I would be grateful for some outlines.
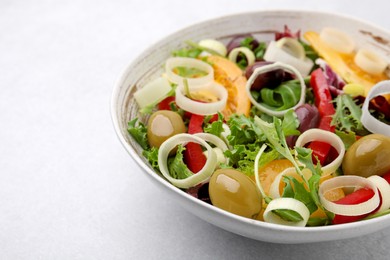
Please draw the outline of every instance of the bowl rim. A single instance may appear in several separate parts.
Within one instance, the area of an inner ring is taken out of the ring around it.
[[[390,222],[390,214],[371,219],[349,223],[334,225],[307,227],[295,227],[269,223],[263,221],[246,218],[226,211],[204,202],[179,189],[160,176],[145,164],[137,153],[127,142],[122,134],[122,130],[117,115],[117,100],[119,96],[122,84],[126,79],[129,72],[139,59],[151,50],[160,42],[172,36],[180,33],[193,27],[201,26],[210,22],[225,19],[231,17],[253,14],[287,13],[292,14],[315,14],[333,16],[344,19],[350,20],[354,22],[362,23],[372,27],[376,30],[382,32],[386,35],[390,36],[390,31],[371,22],[354,16],[342,13],[327,11],[310,10],[308,9],[302,10],[290,8],[290,9],[279,8],[277,9],[268,9],[253,11],[245,11],[228,14],[200,21],[183,27],[159,39],[151,44],[141,52],[129,63],[123,68],[114,85],[110,101],[110,112],[113,125],[116,134],[120,142],[132,158],[146,174],[164,187],[164,188],[189,201],[223,216],[242,223],[252,225],[272,231],[290,231],[300,233],[309,233],[318,234],[318,232],[325,232],[344,231],[365,226],[370,226],[379,223]]]

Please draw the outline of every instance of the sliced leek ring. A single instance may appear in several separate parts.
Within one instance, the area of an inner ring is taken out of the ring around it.
[[[310,72],[314,64],[313,61],[305,57],[302,59],[298,58],[290,53],[281,48],[277,47],[277,42],[273,41],[268,45],[268,46],[264,55],[264,60],[269,61],[278,62],[278,61],[289,65],[293,67],[297,70],[303,75],[301,76],[307,76]]]
[[[201,137],[189,134],[184,133],[173,136],[163,142],[159,149],[158,154],[158,165],[161,172],[166,179],[170,182],[177,187],[186,189],[197,185],[207,180],[211,176],[215,169],[217,165],[217,156],[210,145],[204,140]],[[186,145],[188,142],[192,142],[197,143],[201,145],[207,149],[207,160],[203,168],[198,172],[187,178],[183,179],[177,179],[172,177],[169,172],[168,165],[168,159],[170,151],[180,144]]]
[[[323,42],[336,51],[345,54],[349,54],[353,52],[355,48],[355,43],[354,41],[349,35],[344,32],[334,28],[326,27],[324,28],[323,28],[320,34],[320,38]]]
[[[276,42],[276,46],[291,55],[301,60],[304,60],[306,56],[305,55],[305,51],[303,47],[298,41],[298,40],[288,37],[284,37],[277,41]]]
[[[319,197],[322,204],[327,210],[335,214],[346,216],[358,216],[370,213],[374,211],[380,204],[380,200],[378,190],[374,183],[366,178],[358,176],[352,175],[345,175],[343,176],[337,176],[330,179],[326,180],[320,184],[319,189]],[[371,188],[374,192],[374,196],[370,199],[364,202],[357,204],[350,205],[338,204],[328,200],[324,195],[329,191],[338,188],[353,188],[357,189],[362,188]]]
[[[237,47],[230,51],[229,55],[228,56],[229,60],[230,60],[235,63],[237,62],[237,58],[239,53],[243,53],[245,56],[247,60],[248,66],[252,65],[255,61],[255,56],[253,52],[249,48],[245,47]]]
[[[313,141],[317,141],[324,142],[329,144],[337,150],[338,154],[337,158],[332,161],[332,162],[325,166],[321,167],[322,173],[321,177],[324,177],[331,174],[337,170],[341,164],[345,153],[345,147],[340,137],[333,133],[322,129],[313,128],[306,131],[299,136],[296,142],[295,146],[300,147],[304,147],[308,143]]]
[[[291,109],[294,109],[303,104],[305,100],[306,86],[304,82],[303,78],[301,74],[297,69],[290,65],[280,62],[275,62],[272,64],[266,65],[256,68],[248,80],[246,84],[246,92],[252,104],[258,108],[261,111],[273,116],[277,116],[280,117],[284,115],[288,111]],[[292,107],[285,110],[277,111],[268,108],[257,102],[253,97],[251,93],[251,87],[254,82],[259,75],[267,72],[276,70],[281,69],[293,74],[295,74],[300,83],[301,88],[301,92],[299,100],[297,104]]]
[[[221,111],[225,108],[228,97],[227,90],[221,85],[213,81],[211,84],[205,86],[199,87],[192,87],[192,89],[200,90],[204,88],[205,89],[217,97],[218,101],[209,103],[204,103],[192,100],[185,95],[185,87],[183,84],[179,84],[176,89],[176,96],[175,101],[178,106],[186,111],[199,115],[211,115],[215,114],[220,111]]]
[[[390,80],[386,80],[379,83],[372,87],[367,96],[363,104],[362,108],[362,112],[361,121],[365,128],[371,132],[373,133],[382,134],[388,136],[390,136],[390,126],[380,121],[370,114],[369,107],[370,100],[380,95],[389,94],[390,92]]]
[[[172,57],[166,60],[165,67],[165,71],[168,78],[170,82],[177,84],[182,84],[184,80],[188,80],[188,85],[192,87],[197,86],[208,85],[214,81],[214,71],[211,65],[198,59],[182,57]],[[204,75],[206,76],[195,78],[188,78],[180,76],[174,72],[174,68],[181,67],[194,68],[203,71],[208,74]]]
[[[214,39],[204,39],[200,41],[199,41],[198,45],[207,49],[209,49],[216,52],[222,56],[226,57],[227,53],[227,49],[225,45],[221,42]]]
[[[373,75],[378,75],[383,73],[388,65],[388,63],[378,55],[374,51],[366,49],[359,49],[354,58],[354,61],[356,65],[366,72]]]
[[[278,198],[272,200],[268,205],[264,213],[263,217],[265,222],[271,223],[291,226],[302,227],[306,226],[308,220],[310,215],[310,211],[305,204],[298,200],[293,198]],[[292,222],[284,220],[278,216],[273,213],[273,211],[278,209],[282,209],[295,211],[297,213],[304,219],[297,222]]]
[[[379,191],[381,196],[381,200],[382,202],[380,207],[377,211],[376,213],[380,213],[390,208],[390,184],[383,178],[377,175],[373,175],[369,177],[368,176],[368,180],[372,181]]]
[[[283,176],[293,176],[295,173],[298,177],[299,175],[296,170],[295,167],[291,167],[286,169],[277,175],[274,180],[270,186],[269,194],[271,197],[272,198],[280,198],[281,196],[279,189],[280,181],[281,181]],[[308,180],[312,175],[311,171],[310,170],[305,168],[302,171],[303,176]]]

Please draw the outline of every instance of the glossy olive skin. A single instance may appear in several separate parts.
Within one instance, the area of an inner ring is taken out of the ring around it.
[[[262,208],[262,197],[255,183],[246,175],[234,169],[219,169],[215,171],[210,179],[209,188],[209,194],[212,204],[217,207],[232,213],[249,218],[256,218]]]
[[[161,110],[152,114],[148,121],[147,130],[147,134],[149,145],[152,147],[159,147],[166,140],[172,136],[177,134],[186,132],[186,128],[182,119],[178,113],[172,111],[166,110]]]
[[[364,177],[368,177],[373,175],[377,175],[381,176],[390,171],[390,137],[378,134],[372,134],[361,138],[352,145],[347,151],[343,159],[342,168],[345,175],[356,175]]]

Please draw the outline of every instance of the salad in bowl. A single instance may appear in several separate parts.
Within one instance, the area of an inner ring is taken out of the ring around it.
[[[130,97],[132,102],[122,102],[121,135],[125,135],[137,152],[137,160],[147,167],[153,179],[157,179],[177,195],[196,203],[203,211],[210,210],[231,218],[218,225],[225,228],[232,219],[262,228],[285,228],[290,231],[333,229],[339,227],[374,222],[388,217],[390,212],[390,101],[389,59],[379,49],[361,43],[361,37],[380,38],[369,31],[361,30],[358,38],[355,31],[339,28],[333,23],[322,23],[312,28],[282,12],[277,25],[261,25],[259,29],[235,30],[225,35],[194,35],[190,38],[179,37],[181,41],[172,46],[166,42],[161,44],[159,63],[151,69],[153,73],[140,79],[130,88],[132,92],[122,92],[125,84],[121,85],[123,100]],[[237,233],[264,240],[263,236],[254,235],[246,226],[242,231],[238,228],[229,229]],[[264,19],[272,22],[270,13],[258,13]],[[297,18],[308,19],[305,12],[297,12]],[[216,218],[199,213],[205,219],[214,222]],[[245,20],[243,15],[232,17],[237,20]],[[282,241],[294,241],[291,236]],[[213,25],[219,27],[223,19]],[[255,17],[256,12],[245,17]],[[351,18],[339,18],[354,22]]]

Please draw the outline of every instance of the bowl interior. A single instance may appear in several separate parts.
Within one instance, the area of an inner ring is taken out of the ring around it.
[[[136,116],[145,122],[146,118],[140,116],[133,95],[136,90],[143,87],[145,83],[161,75],[165,61],[170,56],[172,51],[185,46],[184,41],[189,40],[197,41],[202,39],[213,38],[226,42],[236,34],[250,33],[259,39],[267,41],[272,39],[275,31],[281,31],[286,24],[293,32],[299,30],[303,32],[310,30],[319,31],[324,27],[334,27],[349,33],[356,41],[359,47],[367,47],[375,50],[389,61],[390,57],[390,33],[369,23],[346,16],[327,13],[306,11],[266,11],[238,14],[219,18],[204,22],[188,27],[166,37],[148,48],[124,70],[115,87],[111,101],[112,117],[115,129],[120,140],[124,147],[155,184],[164,190],[181,204],[187,210],[213,224],[235,233],[255,239],[272,242],[289,243],[315,242],[354,237],[372,232],[390,225],[390,215],[366,221],[334,226],[307,228],[295,228],[270,224],[243,218],[229,213],[207,204],[194,198],[170,184],[152,170],[147,161],[142,155],[142,149],[131,137],[127,131],[127,123]]]

